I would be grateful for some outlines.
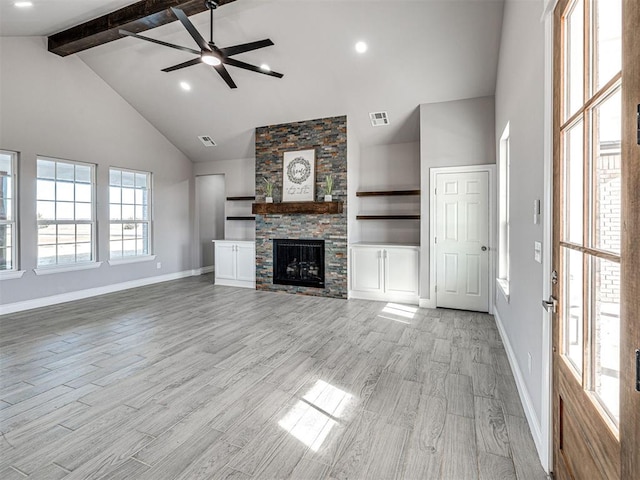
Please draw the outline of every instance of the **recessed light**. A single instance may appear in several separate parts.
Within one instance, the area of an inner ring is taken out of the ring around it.
[[[261,64],[260,67],[261,70],[269,72],[271,69],[269,65],[265,64]]]
[[[358,53],[364,53],[367,51],[368,47],[366,43],[362,41],[360,41],[355,44],[355,48]]]
[[[183,90],[188,91],[190,91],[192,87],[191,88],[190,84],[184,81],[182,81],[181,83],[180,81],[180,86]]]
[[[14,1],[14,6],[19,8],[23,8],[32,7],[33,5],[34,4],[30,1],[16,1],[15,3]]]

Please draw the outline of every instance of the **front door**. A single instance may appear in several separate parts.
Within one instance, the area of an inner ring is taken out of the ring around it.
[[[436,306],[441,307],[486,312],[488,311],[489,263],[489,171],[471,171],[458,173],[437,173],[436,178],[436,228],[435,237],[436,259]]]
[[[629,210],[631,203],[623,204],[623,197],[634,197],[636,207],[639,194],[624,189],[625,176],[633,169],[637,178],[640,167],[631,165],[623,147],[636,130],[628,129],[623,132],[623,97],[629,98],[629,89],[638,89],[638,79],[630,79],[623,68],[622,52],[627,38],[638,35],[638,13],[640,1],[632,0],[560,0],[555,10],[554,31],[554,209],[553,268],[557,274],[553,291],[558,304],[553,326],[553,392],[554,472],[557,479],[603,479],[636,478],[637,471],[621,468],[621,457],[631,453],[637,467],[638,445],[627,445],[620,434],[620,426],[632,421],[631,429],[638,432],[638,412],[620,403],[621,377],[630,376],[620,368],[621,350],[623,358],[632,352],[623,345],[634,324],[637,332],[637,311],[630,312],[627,318],[621,319],[628,293],[622,288],[626,281],[639,276],[638,271],[625,270],[624,242],[626,221],[637,226],[637,211]],[[635,28],[622,30],[622,18],[635,18]]]

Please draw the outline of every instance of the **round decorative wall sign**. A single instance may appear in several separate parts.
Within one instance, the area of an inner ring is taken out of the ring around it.
[[[306,159],[302,157],[296,157],[291,161],[287,167],[287,175],[289,180],[293,183],[297,184],[301,184],[305,182],[309,177],[311,173],[311,167],[310,162]]]

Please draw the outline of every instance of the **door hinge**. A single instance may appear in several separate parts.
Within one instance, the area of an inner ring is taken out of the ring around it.
[[[434,237],[434,244],[437,244],[437,237]]]
[[[434,195],[437,195],[437,188],[434,188]]]
[[[437,294],[437,284],[434,288],[434,290]]]

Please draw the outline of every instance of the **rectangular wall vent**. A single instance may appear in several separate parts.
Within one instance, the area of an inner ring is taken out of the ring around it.
[[[370,116],[371,123],[374,127],[387,125],[390,123],[389,120],[387,112],[373,112],[369,114]]]
[[[210,136],[198,136],[198,137],[203,144],[207,147],[211,147],[216,146],[216,144]]]

